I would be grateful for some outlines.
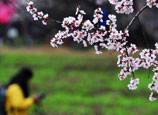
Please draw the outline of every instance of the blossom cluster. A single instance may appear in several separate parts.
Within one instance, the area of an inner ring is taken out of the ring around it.
[[[26,9],[32,16],[35,21],[39,20],[40,19],[41,19],[43,24],[46,25],[47,25],[48,18],[48,14],[44,14],[42,11],[38,12],[36,7],[35,9],[33,6],[34,3],[31,1],[27,3],[27,5]]]
[[[94,45],[94,49],[96,50],[96,54],[102,54],[101,49],[105,48],[109,50],[111,50],[113,49],[118,51],[122,47],[126,44],[126,38],[129,34],[128,35],[128,30],[124,32],[120,31],[119,32],[116,28],[117,26],[116,22],[117,20],[115,15],[113,15],[109,14],[108,16],[109,20],[107,20],[107,24],[109,27],[109,29],[108,30],[105,26],[101,26],[97,29],[98,28],[95,28],[99,23],[103,21],[102,18],[102,12],[101,8],[96,9],[94,12],[94,17],[92,21],[88,20],[83,20],[84,16],[86,13],[78,8],[77,8],[76,12],[77,18],[73,17],[65,17],[62,23],[62,27],[66,30],[64,31],[59,31],[51,41],[51,45],[54,47],[56,47],[63,44],[63,39],[70,37],[72,37],[74,41],[78,42],[79,44],[81,41],[86,48],[89,45]]]
[[[54,47],[57,47],[57,45],[62,45],[63,43],[63,39],[64,39],[68,37],[72,37],[74,41],[78,42],[78,43],[82,42],[85,48],[86,47],[89,45],[92,45],[97,43],[100,42],[104,42],[103,35],[104,37],[107,33],[105,26],[101,26],[98,30],[95,30],[95,25],[102,21],[102,13],[101,8],[96,9],[94,12],[94,17],[93,21],[87,20],[83,20],[84,16],[86,13],[82,10],[79,9],[79,6],[76,11],[77,18],[73,17],[68,17],[64,18],[63,22],[62,23],[62,27],[66,30],[64,31],[59,31],[51,41],[51,45]],[[96,53],[98,54],[102,53],[97,45],[95,45],[94,48],[96,49]]]
[[[132,56],[128,56],[132,53],[132,55],[136,53],[138,51],[137,47],[133,44],[130,45],[130,47],[122,48],[120,51],[120,53],[122,54],[118,55],[118,63],[117,61],[118,67],[122,67],[122,69],[119,75],[120,80],[124,80],[127,76],[131,74],[135,71],[142,67],[143,68],[147,69],[151,67],[152,66],[157,68],[155,69],[153,69],[154,74],[152,83],[149,84],[148,87],[150,90],[156,92],[157,95],[158,93],[158,61],[156,60],[156,56],[158,53],[158,43],[155,44],[156,49],[155,50],[153,49],[145,49],[140,52],[140,58],[136,57],[138,58],[133,58]],[[128,85],[129,89],[131,89],[133,90],[137,88],[136,85],[137,84],[132,84],[133,82],[132,80],[135,78],[132,78],[130,84]],[[151,96],[153,96],[154,95],[150,95],[150,99],[150,100],[155,98],[151,98]]]
[[[63,39],[67,38],[72,37],[74,41],[78,42],[76,43],[81,43],[86,47],[89,45],[93,45],[95,50],[96,50],[96,54],[102,54],[101,49],[114,50],[120,52],[118,56],[117,66],[122,68],[119,75],[120,80],[123,80],[140,68],[146,68],[146,69],[152,66],[158,67],[158,63],[156,60],[156,56],[158,53],[158,44],[155,44],[156,48],[155,50],[151,49],[145,49],[140,52],[140,57],[134,58],[133,55],[138,52],[138,50],[135,44],[130,44],[130,46],[127,46],[127,40],[126,40],[129,35],[128,30],[122,31],[117,30],[117,19],[115,15],[109,14],[108,17],[107,23],[108,29],[104,26],[100,26],[99,28],[96,28],[97,24],[102,21],[101,16],[100,16],[102,13],[100,8],[96,9],[94,13],[94,17],[93,21],[88,20],[84,20],[84,16],[86,13],[78,8],[77,8],[76,12],[77,18],[73,17],[65,17],[62,23],[62,27],[66,30],[62,31],[59,31],[51,41],[52,48],[53,47],[58,47],[58,45],[62,45],[63,43]],[[129,85],[128,83],[128,88],[132,90],[134,90],[138,87],[135,85],[139,84],[139,78],[135,79],[134,74],[131,80]]]
[[[129,46],[131,47],[121,48],[120,53],[120,55],[118,55],[118,59],[117,63],[118,67],[122,67],[121,71],[119,75],[120,80],[123,80],[129,75],[133,72],[137,70],[138,70],[138,69],[140,66],[140,62],[141,62],[139,58],[134,58],[131,56],[129,56],[131,53],[134,54],[139,50],[137,49],[136,45],[132,44]]]
[[[128,84],[129,89],[134,90],[138,87],[135,85],[139,84],[139,78],[136,78],[136,79],[133,77],[132,76],[130,83],[131,84]]]
[[[156,6],[158,9],[158,0],[146,0],[147,6],[150,6],[148,7],[152,8],[152,6]]]
[[[148,86],[148,88],[152,91],[150,96],[149,99],[151,101],[155,101],[157,98],[156,97],[158,93],[158,67],[154,69],[153,68],[154,74],[153,78],[152,81],[153,79],[152,84],[151,82]]]
[[[133,0],[120,0],[122,1],[116,0],[109,0],[109,2],[113,5],[115,5],[115,9],[117,13],[126,14],[128,14],[133,13],[134,9],[133,8]]]
[[[94,15],[92,16],[94,16],[93,23],[96,24],[100,21],[101,23],[103,21],[102,17],[103,19],[103,14],[102,16],[103,13],[101,8],[99,8],[94,11]]]
[[[125,30],[118,30],[117,27],[117,19],[116,15],[110,14],[109,13],[108,18],[106,21],[106,26],[100,25],[100,22],[103,22],[103,12],[101,8],[96,9],[94,12],[93,19],[91,20],[85,20],[86,11],[80,9],[80,7],[77,7],[75,15],[77,15],[75,17],[71,16],[64,18],[61,25],[63,29],[63,31],[59,30],[57,34],[51,39],[50,43],[52,47],[58,47],[58,45],[62,45],[64,43],[63,40],[67,38],[72,38],[74,42],[81,43],[82,43],[84,47],[88,47],[90,45],[94,46],[94,48],[96,52],[96,54],[102,54],[101,48],[102,49],[113,50],[119,52],[117,64],[121,69],[121,70],[118,76],[120,80],[125,80],[128,76],[132,74],[130,84],[127,85],[130,90],[134,90],[137,89],[137,85],[139,84],[139,78],[135,78],[134,72],[140,68],[151,69],[149,68],[154,67],[153,71],[154,73],[152,83],[149,84],[148,87],[151,91],[149,98],[150,101],[155,101],[158,94],[158,63],[156,55],[158,55],[158,43],[155,44],[156,49],[143,49],[143,50],[139,52],[139,56],[135,58],[134,56],[137,52],[138,54],[138,49],[136,45],[134,44],[127,45],[127,39],[129,36],[129,31],[127,27]],[[133,0],[108,0],[111,4],[115,5],[115,9],[117,13],[122,13],[129,14],[133,12]],[[43,12],[37,12],[37,9],[33,7],[33,2],[29,2],[27,7],[27,11],[31,13],[34,19],[35,20],[42,19],[43,24],[47,24],[48,16],[48,14],[44,15]],[[147,0],[147,5],[151,8],[154,4],[157,8],[158,7],[157,3],[158,0]]]

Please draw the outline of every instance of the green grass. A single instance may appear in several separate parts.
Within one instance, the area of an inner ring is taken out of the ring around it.
[[[5,83],[18,71],[20,67],[25,66],[30,66],[34,71],[34,77],[31,83],[31,88],[32,94],[37,94],[41,92],[46,92],[47,96],[42,102],[41,106],[33,106],[30,112],[33,115],[82,115],[145,115],[158,114],[158,102],[150,102],[148,99],[150,92],[147,86],[151,79],[152,78],[148,79],[148,71],[144,69],[140,70],[135,73],[136,77],[140,77],[140,83],[136,91],[130,91],[127,87],[130,77],[123,81],[119,80],[118,76],[117,76],[120,70],[116,65],[116,59],[114,56],[110,56],[109,54],[101,56],[93,55],[83,52],[84,55],[77,55],[73,53],[62,54],[62,53],[34,53],[25,53],[27,52],[19,53],[17,52],[11,53],[4,52],[0,54],[0,82],[1,84]],[[36,108],[39,111],[35,112]]]

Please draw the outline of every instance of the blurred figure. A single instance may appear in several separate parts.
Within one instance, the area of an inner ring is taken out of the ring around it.
[[[10,46],[15,46],[15,44],[16,40],[15,42],[16,39],[19,35],[19,31],[16,29],[18,28],[12,27],[10,28],[9,28],[7,32],[7,36],[9,43]]]
[[[108,19],[108,13],[106,9],[102,8],[101,7],[103,14],[103,19],[102,17],[103,20],[104,21],[99,23],[99,28],[101,26],[105,26],[108,31],[109,29],[109,27],[106,23],[106,22]]]
[[[28,96],[30,96],[29,84],[31,79],[33,75],[32,70],[28,68],[24,68],[22,69],[13,77],[8,85],[8,87],[6,91],[6,109],[7,115],[26,115],[28,114],[28,110],[32,105],[36,103],[40,100],[38,96],[33,97],[33,98]]]
[[[1,48],[3,44],[3,40],[4,38],[3,37],[5,36],[6,28],[10,21],[11,21],[12,17],[16,12],[14,7],[13,7],[16,1],[14,0],[0,0],[0,46]]]

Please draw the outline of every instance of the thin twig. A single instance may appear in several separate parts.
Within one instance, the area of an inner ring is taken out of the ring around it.
[[[52,19],[48,19],[48,21],[55,22],[61,24],[62,24],[62,22],[57,20]],[[27,0],[27,2],[30,2],[30,0]]]
[[[57,23],[62,24],[62,22],[57,20],[52,19],[48,19],[48,21],[56,22]]]
[[[144,36],[145,44],[148,49],[149,46],[148,41],[144,31],[140,20],[139,21],[139,17],[137,17],[137,19],[140,25],[143,36]]]
[[[151,69],[151,65],[149,68],[148,77],[149,79],[150,77]],[[151,55],[151,48],[150,50],[150,57]]]
[[[147,49],[149,46],[148,41],[146,37],[145,32],[143,30],[141,22],[139,19],[139,17],[137,17],[139,23],[141,27],[141,30],[143,34],[145,42]],[[149,67],[148,78],[150,78],[151,68],[152,67]],[[151,49],[150,52],[151,54]]]
[[[133,18],[127,26],[125,30],[128,30],[136,19],[147,7],[148,9],[148,6],[146,5],[140,9]]]

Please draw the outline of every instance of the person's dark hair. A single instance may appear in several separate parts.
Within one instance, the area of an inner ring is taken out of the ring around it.
[[[24,67],[26,68],[23,68],[14,76],[12,78],[8,85],[8,86],[12,84],[18,84],[21,88],[23,92],[25,97],[28,97],[30,92],[29,91],[28,80],[32,78],[33,74],[32,70],[30,68]]]

